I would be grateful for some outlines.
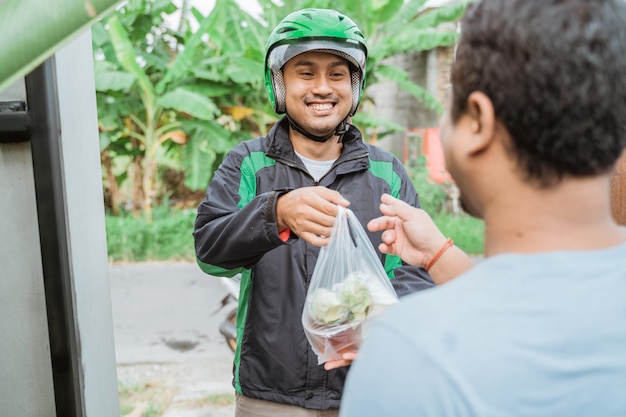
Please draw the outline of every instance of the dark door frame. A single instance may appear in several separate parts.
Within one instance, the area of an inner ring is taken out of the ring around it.
[[[74,291],[71,274],[67,220],[66,195],[64,186],[61,151],[61,127],[54,55],[25,77],[28,113],[31,123],[31,144],[43,274],[56,411],[58,417],[83,417],[87,414],[82,393],[84,377],[80,359],[80,343],[78,335]]]

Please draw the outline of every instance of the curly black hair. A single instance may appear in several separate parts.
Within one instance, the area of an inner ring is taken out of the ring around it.
[[[584,177],[609,173],[626,145],[626,0],[483,0],[470,6],[461,21],[461,33],[451,73],[452,92],[451,117],[455,123],[466,110],[468,96],[474,91],[482,91],[492,100],[497,118],[507,127],[512,139],[512,151],[528,179],[548,188],[566,177]]]

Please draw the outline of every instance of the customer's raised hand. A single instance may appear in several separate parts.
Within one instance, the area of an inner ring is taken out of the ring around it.
[[[385,193],[381,198],[380,212],[384,215],[368,222],[368,230],[373,231],[382,231],[382,242],[379,246],[380,252],[399,256],[409,264],[417,266],[424,266],[445,242],[446,238],[436,226],[429,215],[423,210],[411,206]]]
[[[442,284],[456,277],[474,266],[473,260],[464,252],[452,244],[452,240],[448,240],[437,227],[429,215],[423,210],[411,206],[386,194],[381,197],[380,211],[384,215],[369,222],[368,229],[372,231],[382,231],[382,243],[378,246],[381,252],[399,256],[408,264],[424,267],[430,263],[429,273],[436,284]]]

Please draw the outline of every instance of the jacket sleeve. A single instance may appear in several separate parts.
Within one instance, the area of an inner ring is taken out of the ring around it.
[[[386,255],[385,268],[392,278],[391,282],[399,297],[436,286],[426,270],[422,268],[411,266],[403,262],[399,257]],[[396,189],[397,191],[391,190],[394,197],[398,198],[415,207],[420,207],[418,194],[404,167],[396,157],[394,163],[394,169],[398,175],[400,184]]]
[[[287,190],[276,190],[256,195],[256,173],[242,165],[244,145],[242,144],[229,152],[215,174],[207,189],[206,197],[199,205],[193,233],[196,254],[198,262],[204,271],[216,275],[233,275],[219,269],[234,270],[252,267],[267,251],[285,243],[278,234],[275,210],[276,198]],[[296,239],[290,238],[287,243]]]

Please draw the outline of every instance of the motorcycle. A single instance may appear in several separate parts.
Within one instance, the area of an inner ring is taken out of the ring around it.
[[[220,324],[219,329],[220,334],[224,337],[227,344],[231,351],[235,352],[237,344],[236,319],[238,304],[240,285],[240,275],[236,275],[231,278],[225,277],[220,277],[221,282],[227,288],[227,293],[221,301],[221,306],[212,314],[215,314],[226,307],[230,306],[230,309],[225,318]]]

